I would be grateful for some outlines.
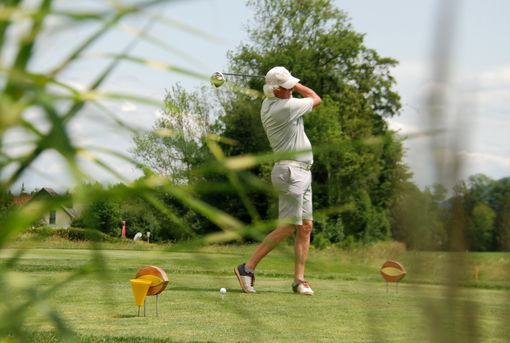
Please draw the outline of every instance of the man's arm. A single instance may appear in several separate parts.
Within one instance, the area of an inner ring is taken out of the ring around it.
[[[313,102],[313,109],[322,103],[322,99],[311,89],[299,83],[298,82],[295,86],[295,90],[305,98],[312,98]]]

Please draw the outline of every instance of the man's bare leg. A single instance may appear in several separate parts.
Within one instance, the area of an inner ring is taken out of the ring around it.
[[[263,242],[259,245],[254,253],[250,259],[246,262],[245,267],[250,270],[254,271],[259,262],[281,242],[293,234],[295,230],[295,225],[288,225],[286,226],[279,226],[273,231],[267,235]]]
[[[299,280],[304,280],[304,274],[306,261],[310,245],[310,238],[313,226],[313,222],[310,220],[304,220],[302,225],[297,225],[295,244],[294,248],[295,252],[295,269],[294,282],[297,282]]]

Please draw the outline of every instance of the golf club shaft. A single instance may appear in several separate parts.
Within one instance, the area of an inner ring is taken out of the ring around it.
[[[224,75],[234,76],[245,77],[250,77],[261,78],[265,78],[265,76],[259,75],[251,75],[245,74],[229,73],[221,73]]]

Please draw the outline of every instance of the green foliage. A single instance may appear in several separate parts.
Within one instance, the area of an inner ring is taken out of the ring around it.
[[[70,228],[68,229],[60,229],[59,236],[71,240],[83,241],[104,242],[111,242],[113,238],[97,230],[89,229]]]
[[[51,237],[58,237],[69,240],[74,241],[80,241],[103,242],[113,242],[115,241],[112,237],[101,232],[97,230],[91,229],[73,228],[75,227],[67,228],[61,228],[43,227],[38,228],[32,228],[26,232],[35,236],[33,239],[38,240],[42,240],[47,239]]]
[[[73,220],[72,225],[80,227],[95,229],[114,237],[120,237],[122,222],[126,221],[126,236],[131,239],[140,231],[144,238],[146,232],[151,232],[151,241],[168,241],[185,240],[192,237],[188,232],[200,233],[200,227],[197,214],[184,206],[176,199],[164,191],[156,188],[151,191],[153,200],[164,205],[166,209],[177,216],[190,227],[189,231],[183,230],[175,220],[173,216],[167,216],[145,198],[143,194],[132,192],[126,185],[122,184],[106,187],[99,184],[84,185],[90,195],[82,205],[83,209],[81,215]]]
[[[6,212],[12,205],[14,197],[10,191],[6,191],[8,192],[4,192],[0,193],[0,214],[2,214]]]
[[[404,242],[409,249],[430,250],[443,249],[447,248],[447,234],[443,220],[443,211],[441,207],[441,202],[445,199],[444,187],[436,184],[433,191],[429,188],[425,192],[421,192],[413,183],[405,183],[399,189],[398,195],[391,209],[392,227],[392,235],[394,239]]]
[[[356,241],[353,235],[348,235],[345,240],[341,243],[341,247],[347,249],[352,249],[358,246],[359,245]]]
[[[413,184],[409,183],[405,184],[400,188],[398,196],[392,207],[391,213],[393,238],[405,242],[409,249],[445,249],[462,251],[468,249],[474,251],[493,251],[500,247],[505,238],[498,236],[498,223],[504,222],[505,212],[500,210],[503,203],[501,193],[505,188],[506,179],[495,181],[484,175],[479,174],[470,177],[467,182],[460,182],[454,188],[454,195],[446,200],[447,191],[441,184],[435,184],[432,188],[428,187],[422,192]]]
[[[469,246],[471,251],[489,251],[493,250],[494,242],[494,226],[496,214],[489,206],[484,203],[478,203],[473,209],[469,224]]]
[[[284,65],[325,98],[323,104],[305,119],[306,131],[315,149],[314,184],[313,183],[315,211],[327,210],[332,221],[341,223],[341,235],[336,228],[336,224],[324,226],[327,239],[332,243],[342,241],[344,232],[366,242],[390,238],[388,210],[394,198],[394,188],[409,177],[407,167],[402,164],[402,142],[388,129],[384,118],[396,115],[400,107],[399,96],[392,89],[394,82],[389,70],[397,61],[379,57],[377,53],[363,45],[363,36],[352,29],[345,14],[327,1],[311,1],[248,1],[256,12],[257,24],[249,29],[250,42],[240,46],[236,52],[229,52],[231,69],[245,73],[262,74],[275,65]],[[204,88],[190,93],[177,84],[166,94],[163,115],[148,133],[134,137],[136,159],[154,172],[171,178],[172,182],[190,185],[196,197],[236,216],[242,222],[258,225],[261,219],[275,217],[274,198],[269,178],[272,159],[269,144],[260,122],[260,107],[262,99],[245,88],[260,89],[262,84],[260,79],[238,79],[235,86],[216,89],[214,94]],[[262,156],[268,153],[269,160],[251,163],[240,170],[226,170],[218,166],[230,157],[247,156]],[[213,222],[204,221],[193,228],[202,233],[218,231]],[[182,217],[195,214],[187,211]],[[214,167],[214,173],[206,167]],[[275,18],[274,11],[280,14]]]
[[[106,343],[104,342],[113,343],[167,343],[169,342],[167,338],[160,338],[160,339],[152,337],[146,338],[135,336],[109,336],[105,337],[101,336],[79,335],[76,338],[75,342],[80,343]],[[54,332],[46,332],[35,332],[31,333],[28,337],[31,342],[44,343],[56,343],[67,342],[61,336]]]
[[[283,65],[323,97],[323,104],[304,117],[306,132],[314,148],[314,206],[317,211],[334,208],[338,208],[336,216],[340,216],[346,232],[366,241],[389,238],[388,209],[394,198],[394,188],[410,176],[402,162],[403,151],[401,141],[388,129],[384,118],[396,115],[400,107],[398,94],[392,90],[394,82],[389,70],[396,64],[395,60],[381,57],[373,50],[363,46],[363,35],[355,32],[349,23],[346,15],[326,0],[302,1],[260,1],[247,1],[255,10],[256,23],[248,29],[250,40],[229,53],[232,69],[239,72],[253,74],[265,74],[272,66]],[[244,94],[235,94],[230,106],[225,106],[225,114],[220,119],[223,135],[238,140],[238,145],[224,148],[227,155],[266,152],[270,149],[259,119],[260,99],[254,99]],[[260,89],[263,81],[253,79],[248,81],[238,80],[244,86]],[[254,172],[261,176],[267,175],[260,169],[255,168]]]
[[[450,208],[447,223],[455,222],[454,231],[449,233],[450,241],[456,240],[463,243],[462,248],[468,248],[477,251],[492,251],[497,249],[504,250],[507,243],[506,224],[508,215],[505,211],[508,207],[508,197],[507,193],[510,192],[510,178],[504,178],[496,181],[482,174],[478,174],[468,178],[468,183],[462,181],[454,187],[455,195],[449,201]]]
[[[104,8],[85,11],[60,8],[60,2],[48,0],[30,2],[11,0],[0,4],[0,136],[20,131],[26,139],[26,152],[13,155],[0,139],[0,194],[7,194],[46,152],[57,154],[65,163],[69,177],[78,184],[71,197],[41,197],[25,205],[5,210],[6,199],[0,214],[0,246],[3,260],[0,266],[0,294],[5,295],[0,300],[0,337],[2,341],[27,342],[33,339],[28,329],[33,313],[38,313],[34,325],[53,329],[65,341],[77,341],[64,317],[70,313],[64,306],[79,314],[73,325],[83,320],[83,308],[74,302],[81,294],[75,284],[85,285],[87,305],[102,290],[105,299],[112,299],[105,284],[118,285],[118,281],[132,277],[134,265],[145,259],[133,259],[120,270],[110,271],[102,250],[92,249],[87,260],[80,250],[79,262],[66,260],[66,268],[55,262],[54,250],[26,265],[30,258],[24,249],[4,249],[9,242],[48,213],[72,202],[83,207],[80,229],[58,230],[42,229],[42,235],[56,234],[74,240],[107,241],[106,233],[119,236],[121,219],[127,219],[129,233],[148,228],[159,240],[188,240],[200,244],[238,240],[247,236],[256,239],[274,223],[261,220],[274,210],[272,195],[267,180],[269,165],[274,156],[267,153],[268,146],[258,121],[259,97],[243,88],[234,89],[230,101],[216,94],[224,109],[216,108],[209,114],[211,103],[200,102],[205,98],[174,88],[165,99],[164,118],[154,128],[155,136],[138,135],[141,149],[137,161],[115,151],[82,145],[71,137],[72,127],[86,108],[111,120],[110,124],[130,133],[136,131],[105,109],[102,101],[120,99],[160,106],[159,102],[134,95],[102,92],[104,84],[123,60],[144,65],[156,64],[131,55],[134,44],[147,38],[148,24],[125,47],[111,47],[117,53],[104,56],[108,63],[93,76],[85,89],[77,89],[63,78],[72,63],[83,58],[92,46],[129,17],[146,18],[150,23],[167,21],[159,15],[144,10],[170,1],[146,0],[104,2]],[[317,179],[314,185],[316,201],[327,214],[316,244],[320,247],[336,239],[344,246],[356,246],[355,239],[368,241],[387,238],[386,210],[394,198],[393,188],[408,177],[406,168],[401,164],[402,144],[387,128],[384,118],[396,115],[400,107],[398,95],[392,89],[394,82],[389,70],[397,61],[382,57],[363,45],[363,35],[353,31],[344,13],[333,8],[329,0],[301,1],[249,1],[257,9],[260,27],[250,30],[252,45],[242,45],[237,53],[231,53],[232,70],[263,73],[275,65],[285,65],[326,99],[319,120],[310,119],[307,127],[313,134],[312,141],[319,155],[316,162]],[[37,49],[46,47],[52,30],[93,23],[86,37],[77,37],[71,52],[46,70],[35,72]],[[203,289],[204,281],[193,274],[223,276],[227,271],[207,263],[212,260],[191,254],[173,266],[174,275],[182,265],[193,265],[183,272],[191,275],[180,286],[187,298],[190,290]],[[88,186],[93,178],[81,164],[84,158],[125,184],[112,187]],[[145,176],[132,182],[123,178],[106,160],[103,155],[120,159],[135,167],[144,167]],[[486,203],[497,212],[508,207],[507,184],[490,184],[494,196]],[[18,277],[23,267],[33,272],[47,268],[58,273],[43,279],[40,273],[31,273],[28,283]],[[103,322],[110,320],[117,324],[125,318],[105,318],[103,309],[89,312],[100,315],[100,321],[89,327],[102,328],[111,334]],[[212,311],[203,311],[210,292],[199,292],[195,306],[208,317]],[[498,215],[498,237],[508,237],[508,220]],[[338,283],[326,283],[325,299],[338,298]],[[200,77],[198,73],[159,63],[165,69]],[[331,255],[315,274],[319,280],[330,263]],[[158,160],[168,146],[172,155],[162,164]],[[239,318],[239,307],[235,306],[230,313],[234,324]],[[459,209],[475,208],[458,196]],[[260,88],[260,79],[239,85]],[[354,269],[372,272],[378,268],[358,265]],[[270,296],[268,309],[257,313],[266,313],[275,306]],[[147,329],[146,322],[138,321],[143,334]],[[237,252],[228,258],[238,261],[241,253]],[[144,152],[157,160],[144,160]],[[281,269],[270,273],[287,276]],[[318,303],[318,313],[328,307]],[[282,269],[282,258],[274,262]],[[105,302],[93,301],[94,305],[103,306]],[[55,27],[50,20],[64,24]],[[328,306],[334,315],[336,306]],[[87,230],[94,227],[103,233]],[[187,301],[184,312],[190,313]],[[149,143],[158,144],[153,151]],[[371,299],[361,298],[364,305]],[[221,118],[211,126],[217,115]]]
[[[505,193],[502,201],[499,214],[497,221],[497,241],[499,250],[504,251],[510,251],[510,190]]]
[[[127,100],[159,107],[161,102],[131,94],[103,92],[105,82],[121,62],[126,60],[146,67],[155,66],[154,61],[147,61],[130,54],[138,41],[146,41],[168,50],[173,50],[166,44],[147,36],[147,32],[153,23],[175,24],[157,12],[157,7],[173,2],[166,0],[144,0],[107,2],[87,10],[52,0],[30,1],[9,0],[0,2],[0,153],[0,193],[2,197],[0,216],[0,249],[50,212],[72,203],[84,206],[80,226],[99,229],[105,233],[120,235],[120,219],[129,209],[123,214],[119,199],[135,196],[143,200],[168,220],[165,227],[172,227],[171,232],[182,231],[179,237],[197,237],[194,232],[173,208],[167,208],[162,197],[158,197],[159,189],[171,196],[186,214],[183,218],[188,218],[191,209],[202,215],[222,229],[238,229],[243,225],[233,218],[190,196],[189,190],[147,171],[145,177],[134,182],[127,180],[112,167],[111,158],[122,160],[134,168],[141,166],[136,161],[118,152],[101,147],[88,146],[73,137],[76,122],[83,116],[85,108],[120,131],[130,134],[136,131],[105,108],[104,101]],[[45,301],[66,283],[94,275],[104,278],[106,268],[99,251],[93,251],[89,261],[81,266],[74,266],[64,278],[56,278],[44,287],[36,284],[20,285],[5,277],[18,263],[24,251],[20,248],[6,264],[0,266],[0,294],[11,294],[18,287],[22,295],[19,302],[9,296],[0,298],[0,341],[27,342],[28,338],[24,323],[29,312],[42,309],[40,321],[48,323],[67,341],[73,341],[71,331],[55,307]],[[77,186],[72,193],[72,200],[65,196],[40,197],[22,206],[10,207],[6,210],[9,199],[4,197],[14,185],[20,182],[25,173],[39,170],[33,164],[47,153],[57,155],[64,164],[67,175]],[[77,88],[66,80],[72,63],[85,58],[91,47],[130,18],[139,18],[131,26],[148,23],[139,28],[131,28],[137,33],[126,45],[109,47],[116,54],[106,54],[102,59],[107,63],[91,72],[84,88]],[[53,34],[75,26],[88,25],[86,30],[79,29],[67,56],[53,55],[52,64],[41,67],[38,50],[53,44]],[[95,178],[88,173],[98,168],[127,185],[121,189],[100,189],[84,186]],[[103,240],[107,238],[94,231],[71,229],[67,231],[55,231],[73,239]],[[158,62],[163,69],[201,78],[206,78],[199,73]],[[12,145],[7,145],[5,139],[10,134],[19,137],[15,144],[23,149],[12,149]],[[208,38],[212,37],[197,30],[184,27],[183,29]],[[145,224],[151,226],[156,219],[147,215]],[[88,161],[94,168],[84,168],[83,161]],[[153,226],[156,231],[162,227]]]
[[[150,131],[146,133],[140,133],[133,138],[135,146],[133,153],[137,160],[157,174],[165,175],[171,178],[173,182],[179,183],[193,181],[193,168],[203,163],[208,156],[206,143],[206,138],[213,130],[212,122],[222,110],[220,106],[212,101],[213,97],[209,94],[206,87],[199,91],[189,92],[177,84],[172,86],[171,90],[166,93],[164,101],[164,108],[159,119],[155,123]]]
[[[116,236],[119,236],[120,231],[119,230],[122,218],[121,217],[120,204],[116,200],[112,198],[110,194],[104,191],[100,185],[96,184],[93,188],[95,189],[94,198],[89,202],[85,204],[80,218],[73,221],[73,225],[79,225],[84,227],[98,230],[104,233]]]
[[[105,198],[98,200],[89,207],[86,208],[84,212],[84,217],[86,218],[85,223],[88,223],[87,227],[94,228],[99,230],[105,233],[114,235],[118,233],[118,229],[120,225],[120,212],[119,205]]]
[[[365,227],[365,231],[363,233],[363,242],[371,242],[376,241],[387,240],[390,238],[391,234],[390,226],[387,214],[384,212],[373,207],[372,207],[367,214],[367,223]]]
[[[345,236],[344,231],[344,226],[341,218],[337,215],[325,215],[320,213],[315,215],[314,220],[314,224],[312,241],[312,245],[319,249],[323,249],[334,244],[339,244],[343,241]]]
[[[163,222],[160,222],[161,217],[158,212],[158,211],[146,203],[142,197],[136,196],[132,196],[127,198],[119,200],[119,218],[126,222],[126,236],[132,238],[136,233],[141,232],[145,238],[145,232],[150,232],[153,240],[157,241],[157,240],[161,239],[162,232],[161,231]]]
[[[319,251],[312,249],[306,274],[317,293],[314,298],[293,295],[290,287],[294,260],[289,247],[282,246],[264,259],[264,267],[257,270],[256,284],[259,295],[250,296],[239,291],[239,284],[231,269],[241,259],[248,257],[252,246],[220,245],[182,251],[152,251],[118,250],[113,246],[103,253],[112,269],[102,273],[111,275],[111,279],[97,280],[90,278],[69,282],[48,298],[45,303],[54,303],[66,316],[66,321],[72,324],[79,342],[134,342],[135,336],[141,342],[160,342],[161,337],[167,342],[238,342],[249,333],[249,341],[271,342],[284,337],[294,342],[437,342],[434,338],[438,330],[454,338],[444,342],[471,341],[462,323],[438,325],[432,330],[436,318],[423,313],[433,306],[443,306],[436,309],[447,311],[450,298],[446,288],[448,261],[454,254],[443,252],[406,252],[402,245],[394,242],[384,242],[347,250],[330,248]],[[503,253],[464,253],[467,265],[457,290],[463,295],[454,306],[455,319],[469,314],[469,325],[476,325],[480,332],[480,339],[474,342],[504,342],[509,334],[507,319],[510,314],[508,299],[510,290],[507,269],[501,267],[510,263],[510,255]],[[35,249],[29,251],[14,269],[20,281],[24,276],[42,292],[49,281],[58,278],[84,263],[83,257],[92,251],[68,249],[57,250]],[[147,317],[138,317],[129,282],[135,272],[146,261],[163,268],[170,278],[170,283],[159,299],[159,317],[155,317],[155,297],[147,297]],[[30,333],[24,342],[66,342],[56,330],[40,320],[41,309],[33,308],[24,324]],[[382,263],[389,258],[401,261],[409,273],[399,285],[397,295],[394,284],[390,284],[389,293],[379,271]],[[480,281],[474,281],[474,266],[480,267]],[[218,291],[224,286],[228,291],[223,302]],[[104,289],[115,289],[107,298],[100,297]],[[21,292],[10,298],[20,301],[27,295]],[[333,325],[331,320],[323,320],[329,318],[342,318]],[[252,312],[239,311],[249,306]],[[240,321],[247,321],[247,326],[239,325]],[[420,270],[420,266],[427,266],[427,271]],[[1,256],[0,265],[7,261]],[[392,337],[387,340],[380,337]]]
[[[468,182],[461,181],[453,188],[454,194],[446,200],[447,191],[442,185],[438,184],[428,187],[422,192],[412,183],[402,184],[399,188],[397,197],[391,209],[391,229],[393,238],[406,243],[407,247],[411,249],[431,250],[442,249],[460,251],[468,249],[472,251],[485,251],[504,250],[508,240],[508,216],[510,185],[507,178],[495,181],[481,173],[468,178]]]
[[[315,234],[311,243],[311,245],[315,247],[317,249],[322,250],[326,248],[331,245],[330,241],[329,240],[325,238],[324,232],[320,232],[316,234]]]

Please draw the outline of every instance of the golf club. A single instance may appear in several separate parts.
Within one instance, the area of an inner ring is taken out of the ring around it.
[[[223,85],[226,80],[225,75],[232,76],[242,77],[261,78],[265,78],[265,76],[259,75],[238,74],[236,73],[226,73],[216,72],[211,75],[210,79],[211,85],[212,83],[215,87],[219,87]]]

